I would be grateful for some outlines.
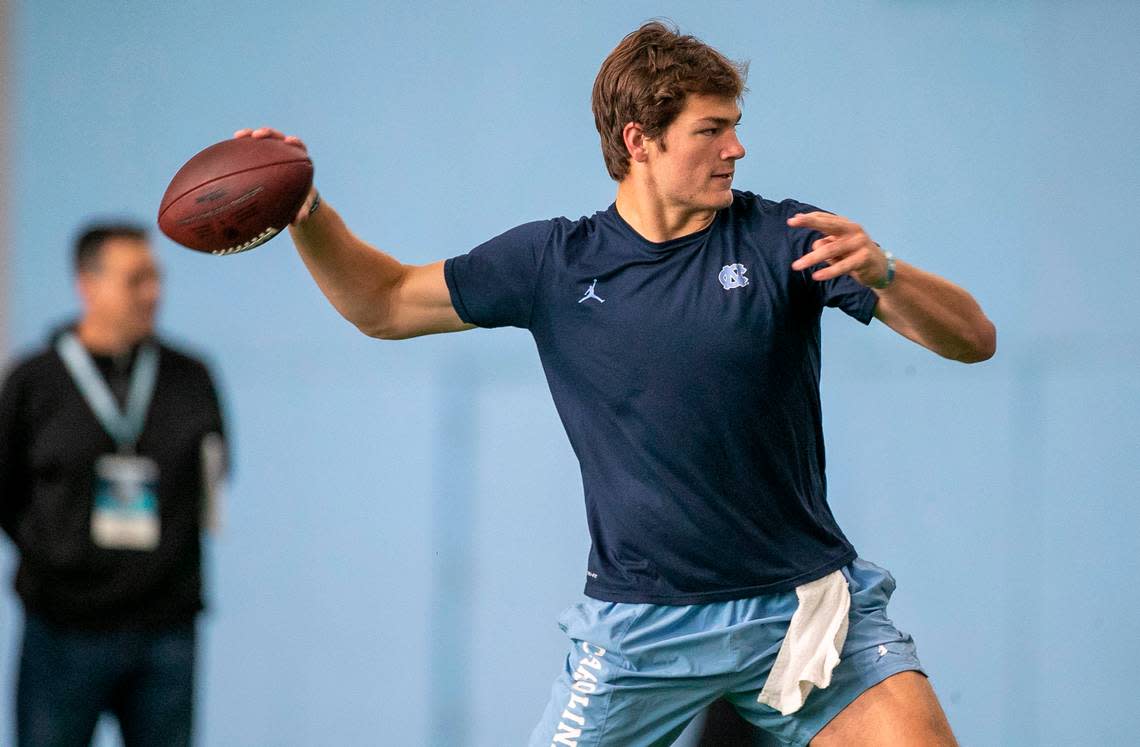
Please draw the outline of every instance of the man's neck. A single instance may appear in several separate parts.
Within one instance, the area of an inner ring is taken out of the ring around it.
[[[717,210],[710,209],[674,208],[664,203],[643,186],[636,184],[633,178],[628,178],[619,183],[615,203],[617,211],[624,221],[646,240],[656,243],[660,243],[685,236],[704,229],[714,220]]]
[[[129,352],[141,339],[125,333],[114,326],[101,324],[91,318],[85,318],[80,320],[76,328],[76,335],[82,345],[90,352],[97,355],[117,356]]]

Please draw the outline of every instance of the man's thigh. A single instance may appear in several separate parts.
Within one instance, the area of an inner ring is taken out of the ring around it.
[[[76,632],[58,628],[34,617],[28,617],[25,624],[17,686],[17,743],[23,747],[86,747],[90,742],[101,712],[109,705],[121,665],[114,637],[103,634]]]
[[[194,706],[194,680],[196,649],[196,636],[194,626],[189,624],[169,630],[139,634],[139,652],[132,675],[124,681],[113,708],[120,725],[125,747],[172,747],[191,744]]]
[[[818,733],[811,743],[815,747],[886,747],[909,745],[928,747],[951,747],[957,744],[945,715],[927,678],[918,672],[906,671],[892,676],[861,694]]]

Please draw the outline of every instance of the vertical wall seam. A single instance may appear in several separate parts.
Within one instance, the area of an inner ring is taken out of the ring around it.
[[[8,217],[11,207],[9,197],[12,193],[9,182],[11,173],[10,144],[12,109],[10,97],[11,87],[9,83],[13,67],[11,59],[10,4],[7,0],[0,0],[0,360],[7,360],[9,353],[12,283],[9,279],[11,263],[9,221]]]
[[[475,518],[476,450],[478,429],[476,408],[479,378],[474,361],[460,354],[447,358],[436,384],[439,393],[435,436],[431,543],[432,563],[432,585],[429,626],[428,746],[433,747],[462,747],[471,743],[470,725],[471,707],[470,666],[474,601],[472,564],[474,560],[472,528]]]

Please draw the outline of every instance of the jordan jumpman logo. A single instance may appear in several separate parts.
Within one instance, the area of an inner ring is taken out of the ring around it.
[[[599,297],[595,292],[595,288],[598,281],[595,278],[585,294],[577,303],[581,303],[591,298],[596,300],[601,303],[605,303],[605,300]]]

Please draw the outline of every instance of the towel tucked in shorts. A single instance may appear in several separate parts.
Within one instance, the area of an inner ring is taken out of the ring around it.
[[[529,747],[667,747],[698,713],[718,698],[726,698],[744,718],[788,745],[806,745],[824,726],[860,694],[893,674],[910,670],[923,672],[912,638],[897,629],[885,612],[896,583],[888,571],[859,558],[841,570],[788,592],[717,603],[678,606],[605,602],[588,598],[568,608],[559,616],[559,624],[570,640],[570,648],[541,720],[530,736]]]

